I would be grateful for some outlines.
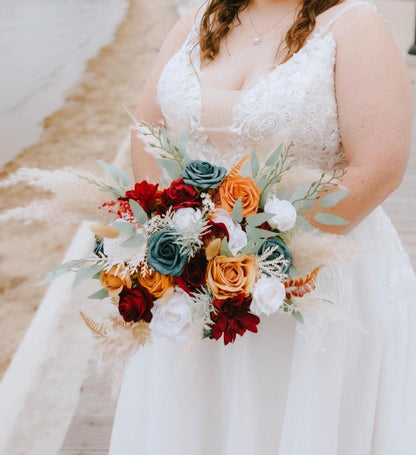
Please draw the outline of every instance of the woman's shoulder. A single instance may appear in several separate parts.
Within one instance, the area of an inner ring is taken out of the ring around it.
[[[377,9],[374,3],[370,0],[344,0],[333,6],[317,17],[317,25],[331,30],[336,38],[345,38],[353,40],[366,39],[372,39],[372,35],[376,38],[381,34],[389,34],[389,30],[386,21]]]
[[[194,27],[196,27],[202,13],[202,5],[193,7],[184,14],[175,24],[170,31],[166,39],[168,41],[176,43],[180,46],[186,39],[189,34],[190,34]]]

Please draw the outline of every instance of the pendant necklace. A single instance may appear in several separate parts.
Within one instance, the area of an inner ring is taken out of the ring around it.
[[[255,26],[250,14],[249,7],[247,9],[249,19],[251,24],[253,28],[256,33],[256,35],[253,39],[254,46],[255,45],[260,45],[263,41],[262,37],[266,34],[273,30],[280,22],[292,12],[296,9],[296,7],[292,9],[285,14],[270,28],[262,33],[258,32],[257,28]]]

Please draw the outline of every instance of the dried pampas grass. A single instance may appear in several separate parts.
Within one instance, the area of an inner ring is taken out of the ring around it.
[[[4,222],[12,219],[21,220],[27,223],[34,221],[59,221],[65,223],[78,223],[84,220],[98,220],[105,223],[110,219],[106,210],[98,211],[98,207],[111,198],[110,194],[104,191],[94,184],[88,182],[87,179],[100,182],[108,180],[106,176],[92,174],[94,173],[78,170],[70,167],[54,170],[45,170],[37,168],[30,168],[22,167],[6,179],[0,182],[0,188],[7,188],[22,183],[32,187],[53,193],[53,197],[32,202],[28,206],[11,209],[0,214],[0,222]]]
[[[306,275],[316,268],[334,262],[343,262],[349,259],[355,254],[356,250],[350,239],[343,236],[316,231],[306,232],[298,230],[292,234],[288,239],[288,247],[292,254],[294,267],[296,268],[300,275]]]

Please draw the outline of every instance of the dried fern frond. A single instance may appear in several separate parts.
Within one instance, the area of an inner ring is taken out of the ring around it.
[[[245,162],[246,162],[250,155],[247,155],[244,157],[231,169],[226,178],[233,177],[235,177],[239,172],[243,166]]]
[[[296,297],[302,297],[306,294],[313,291],[316,287],[316,281],[319,271],[321,267],[316,267],[313,271],[304,278],[300,277],[294,278],[289,279],[284,282],[286,293],[286,299],[290,300],[291,298]]]
[[[82,318],[84,322],[87,326],[93,333],[95,335],[101,337],[106,337],[107,335],[107,330],[106,326],[102,323],[96,321],[87,315],[82,311],[80,311],[81,318]]]
[[[113,329],[114,328],[120,327],[124,328],[128,328],[131,324],[124,321],[125,320],[121,317],[116,315],[109,315],[109,320],[111,321]]]
[[[149,324],[144,321],[140,321],[133,325],[132,330],[133,338],[137,340],[140,346],[145,346],[150,339],[151,331],[149,327]]]

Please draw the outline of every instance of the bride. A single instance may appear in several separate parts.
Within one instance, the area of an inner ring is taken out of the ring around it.
[[[338,166],[347,168],[343,183],[350,193],[338,206],[326,210],[350,221],[347,226],[327,226],[310,219],[317,229],[344,236],[358,252],[346,262],[323,271],[319,284],[321,291],[349,314],[358,324],[321,319],[305,326],[279,313],[263,320],[258,334],[247,333],[227,347],[219,342],[202,342],[196,357],[181,363],[181,346],[162,338],[155,338],[153,344],[135,352],[123,379],[111,441],[110,455],[412,455],[416,453],[416,280],[409,259],[380,203],[400,185],[410,148],[412,110],[410,85],[404,64],[384,21],[371,3],[355,0],[209,0],[180,20],[169,34],[145,86],[136,114],[138,120],[156,124],[163,121],[174,134],[187,127],[193,157],[231,166],[255,147],[260,155],[279,142],[295,142],[297,162],[311,168],[328,170]],[[136,180],[159,178],[157,168],[132,127],[132,162]]]

